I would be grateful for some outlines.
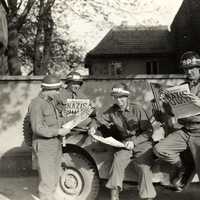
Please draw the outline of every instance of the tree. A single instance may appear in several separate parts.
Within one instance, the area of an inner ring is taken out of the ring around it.
[[[5,71],[5,55],[4,55],[7,48],[8,38],[8,33],[7,22],[6,15],[7,7],[4,1],[2,0],[1,0],[0,7],[0,61],[1,65],[0,74],[3,74]]]
[[[19,33],[21,29],[26,21],[27,16],[36,0],[27,0],[23,2],[22,0],[19,2],[16,0],[8,0],[8,7],[9,11],[8,16],[8,47],[7,51],[8,69],[8,74],[13,75],[20,75],[21,73],[20,69],[20,65],[18,61],[18,57]],[[23,4],[24,8],[21,13],[19,13],[20,9]]]
[[[52,37],[54,24],[52,17],[52,7],[55,1],[56,0],[48,0],[45,2],[44,0],[40,0],[39,7],[39,11],[37,27],[37,33],[35,39],[35,43],[34,47],[35,51],[34,66],[34,74],[37,75],[46,74],[48,71],[48,67],[50,59],[50,53]]]
[[[96,41],[97,36],[104,34],[113,26],[130,20],[134,21],[135,25],[159,24],[158,18],[152,18],[148,15],[158,11],[159,7],[149,9],[145,9],[156,0],[111,0],[101,1],[103,0],[56,0],[8,0],[9,16],[8,14],[9,28],[8,63],[8,73],[11,75],[21,74],[20,67],[21,65],[23,69],[28,71],[23,74],[28,74],[39,75],[49,73],[56,71],[63,71],[68,72],[79,65],[83,65],[84,57],[88,50],[87,43]],[[85,43],[78,43],[81,41],[81,37],[74,39],[72,34],[81,34],[83,29],[77,29],[76,32],[70,33],[71,25],[83,20],[88,24],[92,24],[94,28],[92,31],[84,35],[82,39]],[[146,17],[141,20],[140,14],[142,11],[144,16],[146,13]]]

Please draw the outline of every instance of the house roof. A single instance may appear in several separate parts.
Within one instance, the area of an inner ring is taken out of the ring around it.
[[[107,35],[103,38],[97,46],[87,54],[87,56],[110,55],[122,55],[126,54],[130,55],[139,54],[166,53],[170,53],[174,52],[174,50],[172,38],[170,33],[168,30],[167,26],[147,27],[129,27],[117,26],[119,27],[115,27],[109,31]]]

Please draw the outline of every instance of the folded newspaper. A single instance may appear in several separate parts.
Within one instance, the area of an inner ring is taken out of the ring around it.
[[[200,114],[200,107],[195,104],[194,103],[193,99],[199,99],[199,98],[190,92],[189,85],[187,84],[176,86],[170,87],[172,86],[164,86],[160,84],[156,83],[150,83],[151,87],[157,106],[158,110],[160,110],[162,109],[162,105],[161,100],[169,104],[171,108],[173,113],[177,119],[182,118],[188,117]]]
[[[115,147],[121,148],[125,148],[125,145],[121,142],[120,142],[112,137],[108,137],[104,138],[105,137],[96,134],[92,134],[94,135],[91,135],[94,139],[105,144]]]
[[[66,105],[66,107],[63,112],[67,115],[69,116],[68,119],[69,121],[63,125],[62,126],[62,127],[67,129],[71,129],[75,127],[81,123],[82,122],[86,120],[94,110],[94,108],[90,105],[89,100],[75,99],[69,99]]]

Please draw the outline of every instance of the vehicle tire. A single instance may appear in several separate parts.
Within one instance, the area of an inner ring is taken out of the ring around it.
[[[71,152],[69,153],[65,153],[63,157],[62,168],[63,166],[64,171],[60,178],[60,179],[56,193],[56,196],[63,200],[65,199],[68,200],[94,200],[97,198],[99,190],[100,185],[99,182],[99,178],[97,170],[90,160],[87,159],[87,157],[79,153]]]
[[[31,147],[32,145],[32,136],[33,134],[30,121],[30,117],[29,114],[26,114],[25,118],[24,116],[23,126],[23,130],[24,142],[27,146]]]

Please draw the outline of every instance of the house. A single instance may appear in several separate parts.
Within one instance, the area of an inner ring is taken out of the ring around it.
[[[175,40],[175,48],[179,56],[184,52],[187,51],[196,51],[200,54],[200,1],[198,0],[183,0],[183,1],[171,25],[171,33]]]
[[[99,76],[125,76],[139,74],[164,74],[179,73],[173,39],[169,31],[167,26],[147,27],[138,27],[118,26],[111,29],[108,33],[100,42],[97,46],[86,55],[85,62],[86,67],[89,68],[90,75]]]

